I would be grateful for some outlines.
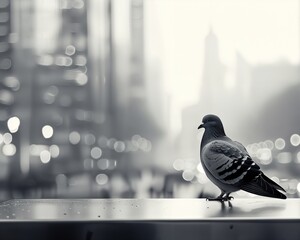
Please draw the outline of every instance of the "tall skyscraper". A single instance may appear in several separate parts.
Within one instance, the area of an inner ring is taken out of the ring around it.
[[[198,148],[200,140],[197,128],[203,117],[205,114],[212,113],[218,114],[223,113],[224,99],[226,99],[226,92],[224,89],[224,66],[220,60],[218,39],[211,27],[205,39],[204,46],[204,56],[203,75],[201,81],[201,85],[199,101],[193,105],[184,108],[182,112],[182,129],[179,137],[178,138],[178,156],[194,163],[199,160],[199,148]]]
[[[214,32],[212,28],[210,28],[209,32],[205,39],[204,54],[204,59],[203,74],[200,95],[200,103],[203,109],[209,112],[217,111],[220,107],[220,101],[224,95],[224,66],[220,60],[219,51],[219,46],[218,39]]]

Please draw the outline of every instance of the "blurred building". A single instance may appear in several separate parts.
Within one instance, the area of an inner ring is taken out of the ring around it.
[[[81,5],[71,5],[71,1],[65,1],[63,5],[57,6],[56,11],[61,13],[52,14],[54,18],[60,16],[60,26],[56,37],[53,51],[49,52],[37,52],[37,63],[33,80],[32,109],[32,115],[36,117],[31,120],[31,147],[40,153],[30,163],[36,162],[37,171],[41,173],[41,168],[40,164],[45,164],[44,169],[52,174],[57,173],[65,173],[82,170],[83,166],[83,159],[90,157],[87,153],[93,140],[88,141],[86,140],[96,138],[93,134],[95,126],[93,119],[91,96],[90,92],[91,86],[91,81],[89,78],[88,60],[86,4],[82,0]],[[56,149],[55,157],[51,156],[50,146]],[[76,136],[81,136],[83,139],[77,142]],[[36,8],[37,13],[43,10]],[[53,168],[51,171],[47,167]],[[35,7],[39,7],[38,3]],[[57,161],[53,158],[58,158]]]
[[[225,80],[225,67],[221,61],[219,55],[219,46],[217,37],[211,27],[204,41],[204,58],[203,75],[201,80],[201,88],[199,92],[199,101],[193,105],[184,108],[182,112],[182,128],[176,140],[175,146],[177,158],[174,161],[173,166],[175,170],[181,172],[182,179],[187,182],[196,183],[192,185],[197,190],[193,190],[201,197],[203,197],[203,193],[208,194],[213,194],[211,186],[204,172],[200,163],[200,144],[202,133],[197,128],[200,124],[204,115],[211,113],[220,115],[221,117],[226,116],[226,111],[224,111],[224,106],[228,100],[228,93],[225,87],[224,78]],[[209,189],[208,193],[205,189]]]
[[[8,0],[0,3],[0,49],[1,55],[0,64],[1,84],[0,88],[1,122],[1,164],[0,178],[14,197],[54,196],[110,196],[109,191],[118,196],[122,190],[115,191],[116,181],[123,181],[124,189],[132,197],[132,178],[141,176],[143,171],[156,171],[154,165],[159,162],[160,150],[153,151],[167,124],[161,124],[155,114],[165,116],[163,105],[156,104],[157,110],[151,103],[153,98],[161,99],[163,92],[159,84],[160,78],[153,79],[146,74],[147,65],[145,61],[144,48],[144,1],[134,0],[118,1],[57,0],[53,1],[15,0],[12,5]],[[11,123],[19,125],[16,131],[9,129]]]
[[[189,161],[193,161],[195,166],[199,159],[199,146],[200,136],[197,128],[201,122],[204,115],[211,113],[218,114],[218,115],[226,113],[223,109],[228,97],[226,91],[224,82],[225,74],[225,67],[222,63],[219,56],[219,48],[218,39],[211,27],[205,39],[204,48],[204,58],[203,75],[201,81],[201,88],[199,92],[199,101],[195,104],[184,108],[182,112],[182,127],[181,132],[178,138],[179,151],[178,155],[183,158]]]
[[[232,91],[236,93],[241,89],[242,92],[238,95],[239,100],[235,106],[243,116],[241,123],[249,127],[245,129],[245,137],[242,139],[246,144],[260,139],[275,138],[279,136],[292,134],[295,128],[295,124],[285,124],[287,120],[288,122],[297,122],[298,117],[294,114],[298,112],[295,108],[296,104],[296,99],[292,100],[293,95],[285,98],[284,102],[291,100],[291,103],[295,103],[284,107],[278,103],[274,106],[275,102],[286,92],[291,88],[296,90],[300,87],[296,84],[299,83],[299,66],[295,65],[283,60],[272,63],[255,65],[248,64],[241,54],[237,54],[236,83]],[[258,112],[254,116],[253,112]],[[251,129],[256,129],[256,131],[252,131]]]
[[[0,180],[2,188],[0,198],[10,197],[4,190],[10,188],[14,179],[18,175],[20,167],[19,160],[21,156],[20,149],[22,138],[19,130],[20,128],[20,117],[21,103],[22,99],[19,95],[21,84],[16,71],[18,68],[18,62],[17,53],[14,47],[17,40],[17,36],[14,32],[13,19],[13,6],[11,1],[1,1],[0,6],[0,71],[0,143],[1,147],[0,156],[1,171],[0,172]]]
[[[220,107],[220,103],[225,97],[226,92],[224,88],[225,68],[220,59],[219,46],[218,39],[212,28],[210,28],[209,32],[205,39],[204,50],[204,61],[202,81],[200,94],[200,98],[199,102],[201,105],[201,111],[205,113],[210,112],[217,112]]]

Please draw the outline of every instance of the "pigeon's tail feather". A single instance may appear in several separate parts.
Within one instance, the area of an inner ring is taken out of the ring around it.
[[[277,190],[278,188],[282,191],[282,187],[281,187],[270,179],[266,177],[266,176],[262,174],[256,179],[242,186],[241,189],[248,192],[259,195],[269,197],[282,199],[286,199],[286,196]]]
[[[266,176],[262,173],[262,178],[272,186],[278,190],[280,190],[284,192],[286,192],[285,189],[284,189],[279,185],[275,182]]]

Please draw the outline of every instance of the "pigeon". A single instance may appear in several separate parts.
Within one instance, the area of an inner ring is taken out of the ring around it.
[[[283,188],[269,178],[263,173],[258,165],[254,162],[244,146],[240,143],[232,140],[226,136],[222,122],[218,116],[210,114],[203,117],[202,123],[197,129],[205,128],[200,147],[200,157],[203,168],[208,178],[221,190],[221,194],[215,198],[209,198],[206,200],[223,201],[228,201],[234,199],[230,194],[239,190],[243,190],[250,193],[267,197],[286,199],[286,196],[279,191],[286,192]]]

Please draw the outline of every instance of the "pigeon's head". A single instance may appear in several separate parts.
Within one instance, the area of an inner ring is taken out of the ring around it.
[[[224,129],[223,126],[221,119],[218,116],[210,114],[205,116],[204,116],[202,120],[202,124],[198,127],[198,129],[202,128],[207,129],[212,129],[216,131],[225,135]]]

